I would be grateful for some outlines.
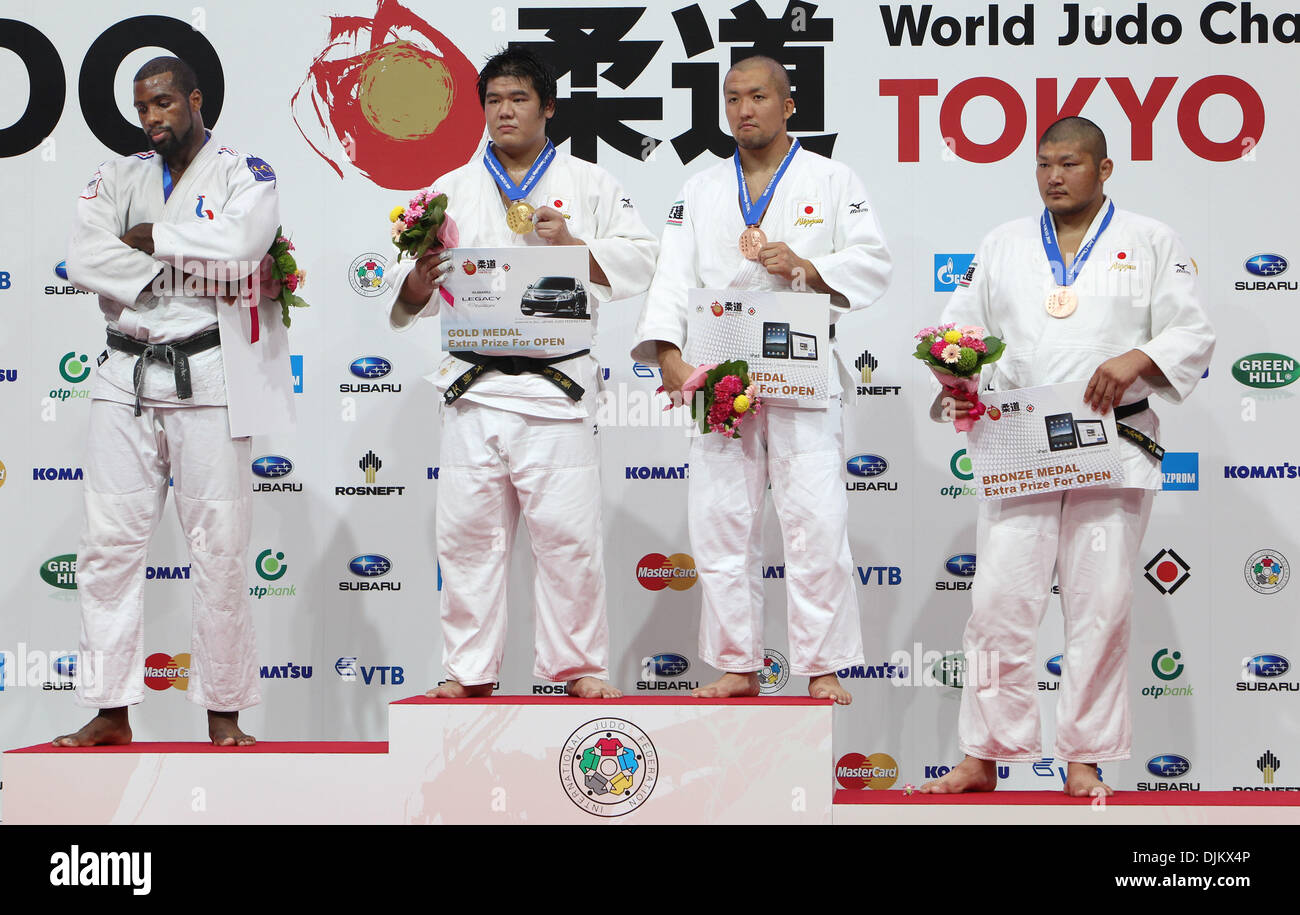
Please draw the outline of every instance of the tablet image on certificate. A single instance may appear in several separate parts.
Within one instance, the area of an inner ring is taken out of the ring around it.
[[[810,360],[815,361],[817,357],[817,341],[814,335],[795,332],[790,332],[790,358],[800,360]]]
[[[1074,424],[1079,446],[1086,447],[1106,444],[1107,440],[1104,425],[1100,420],[1088,420],[1075,420]]]
[[[1046,425],[1049,448],[1052,452],[1070,449],[1074,449],[1078,447],[1073,416],[1070,412],[1046,416],[1044,420]]]
[[[790,342],[789,324],[782,322],[763,322],[763,357],[768,358],[784,359],[790,356]]]

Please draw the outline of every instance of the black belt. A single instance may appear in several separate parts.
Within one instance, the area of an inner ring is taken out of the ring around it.
[[[1149,409],[1149,399],[1145,398],[1137,402],[1114,408],[1114,415],[1118,434],[1126,438],[1149,452],[1158,460],[1162,460],[1166,450],[1152,439],[1140,431],[1130,426],[1124,424],[1119,421]]]
[[[486,355],[470,351],[451,351],[450,355],[469,363],[473,366],[454,381],[444,393],[444,403],[449,404],[453,403],[468,390],[471,385],[486,372],[496,370],[508,375],[517,375],[527,373],[540,375],[550,381],[575,402],[580,401],[585,392],[584,388],[559,369],[554,368],[554,364],[587,355],[591,350],[585,349],[576,352],[550,358],[534,358],[517,356]]]
[[[147,344],[112,329],[107,330],[108,347],[138,356],[133,372],[133,380],[135,395],[135,416],[141,416],[141,395],[146,363],[152,359],[174,366],[174,376],[178,397],[183,400],[193,397],[188,357],[220,345],[219,328],[214,327],[185,340],[172,343]]]
[[[835,324],[831,324],[829,328],[829,340],[834,341],[836,337],[836,333]]]

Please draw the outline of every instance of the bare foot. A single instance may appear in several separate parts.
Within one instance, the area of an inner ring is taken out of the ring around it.
[[[1096,765],[1090,763],[1068,762],[1067,767],[1067,775],[1063,791],[1068,795],[1074,797],[1109,796],[1114,794],[1113,789],[1102,782],[1098,776]]]
[[[923,785],[918,789],[920,793],[949,794],[994,791],[997,785],[996,761],[967,756],[946,775]]]
[[[566,687],[568,695],[580,698],[600,698],[605,699],[618,698],[622,696],[621,691],[614,687],[607,681],[589,676],[585,676],[569,682]]]
[[[425,697],[434,698],[454,699],[469,698],[483,698],[492,696],[494,687],[492,683],[469,686],[464,686],[457,681],[448,679],[443,684],[428,691]]]
[[[254,737],[243,732],[238,725],[238,712],[220,712],[209,710],[208,715],[209,736],[214,745],[224,747],[238,746],[243,747],[255,745],[256,741]]]
[[[57,747],[84,747],[102,745],[125,745],[132,741],[132,733],[129,725],[127,707],[101,709],[95,717],[78,731],[73,734],[56,737],[51,743]]]
[[[717,698],[752,697],[760,695],[760,688],[757,672],[743,673],[733,673],[729,672],[723,674],[718,680],[696,689],[692,690],[691,695],[696,698]]]
[[[839,682],[837,675],[833,672],[811,678],[809,685],[809,695],[816,699],[833,699],[837,704],[848,705],[852,702],[852,696]]]

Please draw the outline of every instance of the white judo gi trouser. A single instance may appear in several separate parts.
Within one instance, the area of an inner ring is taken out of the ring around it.
[[[702,660],[719,670],[742,673],[764,668],[762,552],[764,501],[769,480],[783,535],[791,673],[813,677],[864,662],[858,607],[853,582],[854,568],[847,534],[847,499],[844,489],[840,398],[834,395],[827,410],[767,406],[744,423],[739,441],[713,432],[691,440],[688,527],[702,593],[699,651]]]
[[[1129,758],[1132,734],[1128,697],[1128,645],[1136,559],[1149,518],[1154,490],[1088,488],[982,502],[976,531],[978,564],[973,590],[973,610],[962,645],[967,654],[967,674],[961,698],[959,733],[962,752],[982,760],[1035,761],[1043,758],[1036,678],[1037,635],[1050,595],[1053,570],[1057,571],[1064,622],[1065,643],[1057,717],[1055,756],[1069,761],[1093,763]],[[976,683],[976,670],[990,673],[985,684]]]
[[[84,490],[85,522],[77,556],[77,582],[82,611],[80,647],[83,664],[103,659],[95,682],[77,690],[78,704],[96,709],[138,704],[144,696],[144,659],[143,592],[148,545],[165,504],[171,476],[178,518],[189,543],[193,583],[191,663],[187,693],[189,700],[212,711],[239,711],[260,702],[254,628],[247,595],[246,558],[251,532],[251,459],[249,438],[231,439],[226,406],[146,407],[138,418],[132,405],[93,399]]]
[[[548,681],[571,681],[584,676],[608,679],[608,633],[602,536],[599,464],[594,422],[589,418],[550,419],[499,409],[462,399],[443,408],[439,485],[436,513],[436,546],[443,579],[441,615],[444,640],[443,663],[447,676],[465,686],[497,683],[506,643],[508,563],[521,512],[527,525],[534,558],[535,676]]]

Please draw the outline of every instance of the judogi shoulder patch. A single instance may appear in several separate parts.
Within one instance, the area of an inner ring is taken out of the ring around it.
[[[246,157],[246,164],[256,180],[261,181],[272,181],[276,179],[276,175],[270,165],[263,160],[253,156]]]

